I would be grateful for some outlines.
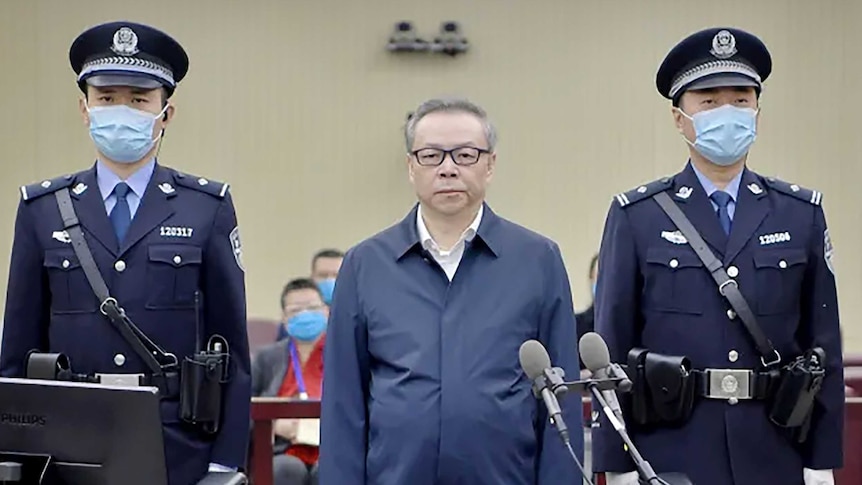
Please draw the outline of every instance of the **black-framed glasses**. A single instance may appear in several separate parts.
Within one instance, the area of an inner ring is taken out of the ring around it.
[[[442,164],[446,156],[450,156],[454,163],[461,166],[468,166],[477,163],[482,155],[490,152],[490,150],[473,147],[457,147],[450,150],[446,150],[439,148],[424,148],[411,152],[419,165],[426,166],[436,166]]]

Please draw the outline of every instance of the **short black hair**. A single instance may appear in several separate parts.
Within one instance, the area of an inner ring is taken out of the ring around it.
[[[313,257],[311,263],[313,269],[318,259],[325,258],[344,258],[344,254],[341,250],[330,248],[319,250]]]
[[[282,310],[285,305],[285,297],[291,292],[306,289],[310,289],[316,291],[321,297],[321,301],[323,297],[322,293],[316,283],[310,278],[302,277],[304,278],[297,278],[289,281],[284,287],[281,293],[280,302]]]
[[[597,252],[591,259],[589,267],[588,276],[589,277],[591,277],[598,263],[599,258],[599,254]]]

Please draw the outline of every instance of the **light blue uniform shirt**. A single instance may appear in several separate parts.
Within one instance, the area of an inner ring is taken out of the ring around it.
[[[728,184],[723,190],[731,196],[731,202],[728,203],[727,210],[731,221],[734,219],[735,209],[738,198],[739,187],[741,182],[743,171],[740,171]],[[712,193],[719,190],[703,173],[698,170],[696,166],[692,163],[691,165],[698,179],[706,193],[707,197],[711,196]],[[710,202],[715,210],[718,210],[718,205],[710,198]]]
[[[139,206],[148,184],[154,172],[155,164],[155,158],[134,173],[125,181],[130,188],[127,198],[129,205],[131,217],[133,218]],[[97,161],[96,170],[96,176],[100,192],[104,202],[107,213],[109,216],[117,201],[117,197],[113,193],[115,186],[119,183],[123,181],[105,165],[101,161]]]

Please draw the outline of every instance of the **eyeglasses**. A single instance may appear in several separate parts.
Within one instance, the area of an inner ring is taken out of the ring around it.
[[[317,305],[297,306],[290,306],[284,308],[285,314],[289,316],[293,316],[301,312],[306,311],[318,311],[323,310],[326,306],[322,304],[315,304]]]
[[[446,150],[438,148],[424,148],[411,152],[420,166],[436,166],[442,164],[448,154],[455,164],[461,166],[467,166],[472,165],[478,162],[482,154],[490,153],[490,150],[473,147],[458,147],[450,150]]]

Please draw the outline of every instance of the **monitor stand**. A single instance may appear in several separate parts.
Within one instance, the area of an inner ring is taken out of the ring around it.
[[[51,459],[49,455],[39,455],[19,453],[13,453],[0,451],[0,484],[21,485],[40,485],[44,483],[44,479]]]

